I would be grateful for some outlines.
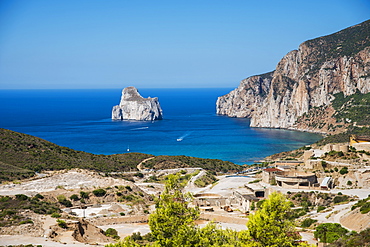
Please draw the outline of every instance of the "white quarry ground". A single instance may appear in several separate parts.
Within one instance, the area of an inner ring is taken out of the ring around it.
[[[41,178],[25,182],[21,182],[20,184],[6,184],[0,186],[0,195],[13,195],[20,194],[33,195],[37,193],[53,191],[59,187],[66,189],[90,189],[98,187],[106,187],[111,186],[118,183],[122,184],[126,183],[125,181],[108,177],[102,178],[97,174],[92,172],[84,171],[80,171],[76,169],[73,169],[66,172],[62,171],[55,173],[50,176],[41,177]]]

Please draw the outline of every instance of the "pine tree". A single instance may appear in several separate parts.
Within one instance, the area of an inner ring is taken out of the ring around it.
[[[283,195],[274,191],[263,203],[260,209],[255,213],[250,216],[247,225],[248,230],[240,232],[239,236],[245,246],[252,246],[261,247],[259,246],[281,247],[296,246],[296,240],[300,239],[300,235],[295,232],[293,222],[288,218],[291,211],[289,199],[288,201]]]

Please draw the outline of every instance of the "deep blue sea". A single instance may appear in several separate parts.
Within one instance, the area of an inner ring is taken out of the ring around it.
[[[216,116],[215,104],[217,97],[230,92],[232,88],[212,89],[139,89],[140,94],[144,97],[158,97],[164,114],[164,120],[150,122],[144,121],[111,121],[111,110],[113,106],[119,104],[122,89],[68,90],[0,90],[0,127],[36,136],[60,145],[74,149],[99,154],[108,154],[125,153],[129,147],[131,152],[139,152],[157,155],[183,155],[206,158],[213,158],[231,161],[237,164],[251,164],[269,155],[298,148],[321,139],[321,135],[277,129],[250,128],[248,119],[229,118],[224,116]],[[179,137],[184,140],[178,142]]]

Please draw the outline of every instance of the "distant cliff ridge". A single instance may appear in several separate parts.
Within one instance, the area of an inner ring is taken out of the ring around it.
[[[143,98],[135,87],[128,87],[124,89],[123,88],[120,104],[113,107],[112,112],[112,119],[117,120],[145,120],[149,121],[156,120],[161,120],[163,117],[161,108],[157,97],[153,98],[147,97],[149,98]]]
[[[297,128],[297,119],[311,109],[318,107],[329,106],[334,98],[334,94],[342,93],[346,96],[358,93],[364,94],[370,92],[370,20],[357,25],[350,27],[334,34],[307,41],[301,44],[298,50],[293,50],[280,60],[274,71],[266,74],[249,77],[241,82],[238,88],[225,95],[218,98],[217,103],[217,114],[233,117],[244,117],[251,118],[251,127]]]

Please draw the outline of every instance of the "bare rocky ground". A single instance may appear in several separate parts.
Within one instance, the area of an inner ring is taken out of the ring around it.
[[[148,216],[137,213],[141,210],[135,210],[135,206],[111,201],[83,209],[77,208],[72,209],[78,217],[86,217],[92,224],[85,227],[87,236],[81,237],[77,240],[72,231],[63,230],[56,228],[56,219],[49,216],[39,215],[29,212],[30,218],[34,221],[34,225],[27,224],[10,228],[4,227],[0,232],[0,245],[32,244],[46,246],[103,246],[108,242],[115,242],[111,239],[104,239],[104,235],[99,235],[96,231],[112,228],[116,229],[121,238],[130,235],[135,232],[139,232],[143,235],[149,232],[148,224],[143,219]],[[70,194],[82,189],[87,190],[110,187],[117,185],[132,185],[133,183],[125,180],[103,177],[96,173],[75,169],[76,170],[54,172],[43,175],[36,179],[15,184],[9,183],[0,186],[0,195],[8,195],[23,194],[32,195],[39,193],[47,195]],[[328,222],[339,222],[349,229],[358,231],[370,226],[370,216],[368,221],[357,212],[351,212],[350,209],[354,202],[338,205],[324,212],[311,212],[309,217],[316,219],[321,223]],[[242,193],[248,192],[244,185],[257,179],[252,177],[232,177],[220,176],[218,182],[203,188],[194,187],[195,178],[191,179],[185,190],[194,194],[199,193],[215,194],[227,197],[235,191]],[[159,171],[158,173],[150,172],[144,172],[144,178],[135,178],[135,183],[144,193],[156,195],[163,190],[163,184],[152,182],[144,182],[148,178],[154,175],[158,176],[179,172],[179,168]],[[229,228],[239,230],[246,229],[245,221],[236,223],[242,214],[235,210],[232,214],[216,208],[210,216],[219,218],[221,228]],[[340,190],[343,194],[356,195],[360,198],[366,198],[370,193],[370,189],[361,189],[349,190]],[[286,193],[288,190],[262,183],[261,186]],[[315,243],[312,233],[306,232],[301,234],[311,243]],[[208,221],[200,221],[199,226],[205,225]],[[338,193],[339,191],[333,190],[327,193]],[[201,171],[197,177],[201,176],[205,173]],[[120,212],[124,212],[126,216],[122,217]],[[187,172],[194,172],[193,168]],[[292,193],[295,189],[289,189]]]
[[[102,178],[99,174],[96,173],[78,169],[71,169],[73,170],[65,171],[51,172],[43,174],[39,174],[39,179],[35,179],[30,181],[22,182],[18,184],[10,183],[0,186],[0,195],[11,195],[20,194],[33,195],[37,193],[47,192],[54,191],[59,188],[63,188],[67,190],[74,189],[91,189],[95,188],[112,186],[116,184],[126,184],[127,181],[120,179],[115,179],[110,177],[106,177]]]

